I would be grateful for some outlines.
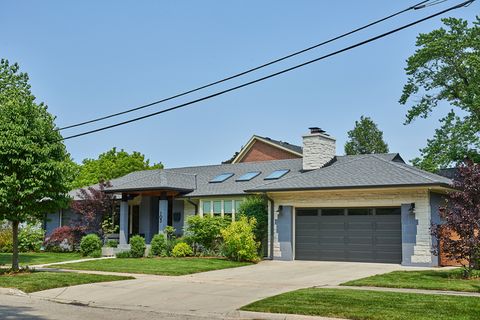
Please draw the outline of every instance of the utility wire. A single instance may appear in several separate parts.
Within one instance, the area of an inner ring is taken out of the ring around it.
[[[377,40],[398,32],[405,29],[453,10],[469,5],[476,0],[468,0],[423,18],[397,28],[347,47],[297,65],[277,72],[230,88],[219,92],[172,107],[155,112],[142,116],[107,126],[65,137],[60,140],[66,140],[102,131],[130,123],[145,119],[157,115],[185,107],[236,90],[280,75],[325,59]]]
[[[402,10],[380,19],[367,24],[358,28],[322,42],[271,61],[258,66],[230,76],[175,95],[165,98],[143,105],[133,108],[78,123],[69,125],[58,129],[59,131],[81,126],[118,116],[140,110],[187,95],[194,92],[225,82],[250,73],[285,60],[322,46],[348,36],[392,18],[411,10],[416,10],[424,8],[428,5],[428,6],[436,4],[440,0],[435,0],[431,4],[427,4],[430,0],[425,0]],[[448,0],[441,0],[442,2]]]

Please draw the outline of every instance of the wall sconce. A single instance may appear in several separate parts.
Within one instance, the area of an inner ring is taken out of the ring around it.
[[[283,206],[281,204],[279,207],[278,205],[278,210],[276,211],[280,214],[279,215],[281,214],[283,210]]]
[[[412,215],[416,214],[415,213],[415,203],[411,203],[409,209],[409,213]]]

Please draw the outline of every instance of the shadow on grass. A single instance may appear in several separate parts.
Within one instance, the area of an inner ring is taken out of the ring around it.
[[[37,320],[48,319],[43,317],[29,314],[32,310],[32,308],[26,307],[8,306],[4,305],[0,305],[0,318],[2,319],[15,320]]]

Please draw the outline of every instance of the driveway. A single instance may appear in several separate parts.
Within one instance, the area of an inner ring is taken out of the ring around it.
[[[53,289],[31,294],[34,297],[62,302],[72,302],[96,307],[157,312],[166,314],[189,315],[202,317],[221,318],[227,315],[233,315],[238,308],[249,303],[266,297],[301,288],[316,286],[337,285],[346,281],[381,273],[404,269],[400,265],[388,264],[295,261],[291,262],[265,261],[258,264],[244,267],[214,271],[177,277],[137,275],[137,280],[90,284],[66,288]]]

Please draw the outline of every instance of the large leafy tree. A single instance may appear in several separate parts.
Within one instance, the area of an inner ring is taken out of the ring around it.
[[[373,121],[368,117],[361,116],[360,120],[355,122],[355,126],[353,130],[348,131],[348,137],[349,139],[346,143],[344,148],[347,155],[367,154],[384,153],[388,153],[389,149],[387,143],[383,139],[383,133]]]
[[[433,138],[428,140],[426,146],[421,150],[421,156],[413,160],[414,165],[426,170],[432,171],[454,165],[462,161],[467,157],[476,161],[480,160],[479,152],[480,147],[480,17],[470,27],[465,19],[447,18],[442,20],[445,26],[426,34],[420,34],[417,38],[416,45],[418,49],[407,61],[406,71],[408,79],[399,102],[404,105],[410,104],[405,123],[408,124],[418,118],[426,118],[436,109],[441,107],[450,109],[446,116],[440,120],[441,126],[436,130]]]
[[[144,155],[139,152],[135,152],[129,153],[123,150],[117,151],[116,147],[99,155],[98,159],[85,159],[78,169],[78,173],[73,183],[73,188],[79,188],[99,183],[99,181],[106,181],[120,177],[134,171],[156,169],[160,169],[164,167],[161,163],[150,165],[150,161],[146,159]]]
[[[480,267],[480,168],[480,164],[476,164],[469,160],[463,165],[459,167],[458,175],[455,177],[453,187],[456,189],[448,195],[446,205],[440,209],[440,214],[443,222],[439,225],[433,225],[431,231],[433,236],[440,240],[441,246],[436,248],[435,252],[438,256],[440,249],[450,259],[458,261],[464,265],[464,276],[469,277],[473,269]]]
[[[18,227],[21,222],[36,222],[43,217],[45,213],[56,211],[60,207],[65,206],[67,199],[68,185],[70,177],[70,168],[67,163],[69,156],[54,123],[54,117],[48,113],[46,105],[37,102],[30,89],[28,74],[20,72],[18,64],[11,64],[3,58],[0,62],[0,220],[6,219],[11,222],[13,234],[13,248],[12,269],[18,270]]]

